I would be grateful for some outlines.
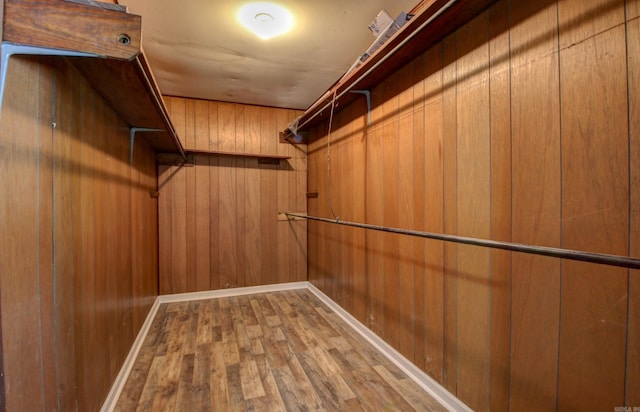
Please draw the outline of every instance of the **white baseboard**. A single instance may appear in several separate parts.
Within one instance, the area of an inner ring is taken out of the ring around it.
[[[114,409],[145,338],[156,315],[160,304],[208,299],[301,289],[307,289],[329,307],[343,320],[416,383],[449,411],[464,412],[471,412],[472,410],[387,343],[317,288],[309,281],[298,282],[239,288],[232,288],[220,290],[167,295],[162,295],[157,298],[148,315],[102,407],[100,412],[112,412]]]
[[[472,412],[472,409],[463,403],[432,378],[425,373],[400,353],[372,331],[317,288],[310,282],[308,282],[307,288],[324,303],[328,306],[342,319],[365,339],[416,383],[449,411]]]
[[[136,359],[160,306],[159,298],[156,298],[124,362],[112,386],[110,391],[101,408],[100,412],[110,412],[114,410],[126,382],[132,369]]]
[[[186,293],[178,294],[162,295],[158,297],[160,303],[168,303],[190,301],[210,299],[255,294],[280,291],[302,289],[307,288],[308,282],[304,281],[302,282],[297,282],[277,284],[247,287],[231,288],[209,291]]]

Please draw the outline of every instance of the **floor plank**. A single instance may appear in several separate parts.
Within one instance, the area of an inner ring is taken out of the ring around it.
[[[145,411],[168,407],[178,411],[238,410],[272,411],[297,410],[329,411],[334,410],[362,410],[441,411],[446,410],[378,352],[308,290],[295,290],[161,305],[147,337],[116,407],[117,411]]]

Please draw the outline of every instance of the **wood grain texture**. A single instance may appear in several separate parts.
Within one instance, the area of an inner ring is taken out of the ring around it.
[[[400,193],[398,185],[399,177],[399,158],[398,103],[398,83],[400,79],[399,71],[384,82],[381,90],[384,101],[382,105],[383,121],[382,133],[384,137],[382,145],[383,157],[382,169],[383,173],[383,225],[391,227],[398,227],[399,219],[399,197]],[[399,308],[399,249],[400,245],[398,236],[391,234],[383,233],[383,252],[384,288],[383,335],[386,341],[390,343],[394,348],[398,348],[400,339],[399,330],[400,323]]]
[[[5,6],[6,23],[3,32],[3,41],[48,48],[74,50],[128,61],[141,51],[141,16],[69,2],[60,2],[8,0]],[[121,33],[126,33],[130,36],[131,42],[125,45],[116,40]],[[74,25],[69,24],[69,19],[73,19]]]
[[[490,238],[490,170],[490,136],[489,73],[486,69],[489,59],[488,36],[488,13],[486,12],[458,31],[457,48],[458,57],[457,74],[458,81],[457,92],[457,207],[458,215],[457,226],[459,235],[483,238]],[[460,245],[458,249],[458,262],[457,307],[458,319],[457,333],[458,369],[457,396],[475,410],[487,410],[489,400],[487,388],[489,380],[490,318],[491,292],[490,249]]]
[[[457,46],[457,32],[443,41],[443,97],[443,134],[442,141],[443,193],[442,197],[443,207],[443,233],[457,233],[457,190],[456,186],[457,178],[457,64],[456,60]],[[453,393],[457,393],[457,277],[458,245],[445,242],[443,246],[444,296],[444,338],[443,361],[443,386]]]
[[[445,409],[380,354],[308,291],[292,291],[162,305],[146,339],[116,407],[116,411],[151,410],[158,407],[180,410],[251,410],[255,409],[275,411],[294,410],[373,410],[440,411]],[[201,331],[199,319],[204,312],[214,315],[227,331],[219,340],[214,327]],[[161,350],[165,338],[169,341],[166,351]],[[206,373],[210,378],[201,377]]]
[[[546,246],[561,246],[634,255],[637,248],[637,68],[637,1],[502,1],[372,89],[373,123],[365,136],[366,155],[362,164],[354,163],[350,169],[365,168],[364,222],[372,224],[411,222],[405,215],[407,199],[424,211],[426,230]],[[537,410],[607,408],[635,403],[638,384],[637,281],[632,272],[507,252],[477,250],[471,247],[428,241],[422,258],[419,245],[410,258],[402,250],[394,260],[395,243],[388,236],[365,232],[366,285],[361,292],[369,303],[367,326],[392,344],[398,342],[394,331],[407,330],[414,348],[414,362],[477,410]],[[337,284],[352,281],[341,272],[359,251],[342,249],[337,259],[322,250],[332,248],[334,228],[319,223],[309,238],[309,266],[322,268],[322,273],[310,270],[310,280],[333,296]],[[326,151],[319,144],[309,156],[316,166],[309,171],[309,187],[326,186]],[[407,115],[402,92],[408,70],[413,71],[413,111]],[[414,265],[413,290],[401,285],[400,268]],[[403,325],[407,304],[403,299],[414,300],[414,325]],[[395,137],[413,138],[413,154],[407,159],[405,143]],[[326,123],[314,130],[313,140],[326,138]],[[364,119],[357,111],[346,107],[337,116],[344,124],[345,111]],[[422,259],[426,268],[424,282],[417,269]],[[411,228],[420,229],[420,214],[415,214]],[[351,312],[355,302],[339,300]],[[413,161],[413,174],[407,178],[406,166]],[[424,178],[415,169],[422,162]],[[418,60],[427,60],[421,73]],[[319,209],[320,216],[328,216],[328,210]],[[415,154],[423,147],[424,157]]]
[[[441,43],[425,53],[424,84],[424,143],[423,166],[425,178],[424,183],[424,195],[416,202],[424,202],[424,213],[422,226],[424,230],[442,233],[444,228],[444,209],[443,194],[444,190],[443,169],[443,139],[444,135],[443,100],[443,44]],[[444,255],[443,242],[427,240],[425,244],[426,251],[423,256],[426,279],[422,294],[416,283],[416,296],[420,296],[424,306],[424,331],[426,341],[424,363],[424,371],[439,382],[443,383],[444,319],[444,270],[443,263]],[[421,210],[416,203],[416,211]]]
[[[195,154],[192,164],[174,167],[160,175],[160,198],[159,219],[160,243],[169,255],[160,259],[160,290],[164,293],[177,293],[233,287],[287,282],[298,276],[306,276],[306,236],[302,238],[298,223],[277,222],[277,211],[305,211],[306,165],[303,159],[307,155],[303,152],[283,161],[279,166],[259,164],[257,157],[237,158],[212,154]],[[217,151],[262,154],[289,154],[289,143],[280,148],[277,139],[277,127],[286,123],[291,115],[288,110],[174,97],[165,98],[173,122],[187,150]],[[300,256],[305,256],[303,264],[299,264]],[[297,180],[304,180],[304,186]]]
[[[399,94],[398,101],[399,110],[398,129],[398,189],[399,193],[398,204],[398,227],[415,228],[415,205],[414,200],[416,196],[414,190],[416,186],[414,179],[415,172],[413,158],[414,141],[413,84],[413,77],[414,63],[404,67],[399,73],[398,89]],[[415,340],[402,338],[406,336],[415,336],[415,293],[414,289],[415,279],[414,271],[415,267],[413,256],[416,239],[401,237],[399,241],[398,256],[398,290],[406,291],[398,301],[399,322],[399,334],[398,351],[415,363]]]
[[[512,230],[511,187],[512,183],[511,176],[512,165],[511,152],[511,94],[509,50],[509,15],[508,2],[503,0],[496,4],[489,12],[490,62],[491,172],[491,238],[510,241]],[[491,318],[490,387],[490,410],[505,411],[509,410],[509,370],[511,339],[510,333],[511,319],[511,253],[497,250],[491,252]]]
[[[536,5],[530,3],[513,9],[510,16],[519,24],[511,29],[511,48],[518,51],[512,55],[511,63],[512,131],[512,234],[514,242],[558,246],[560,242],[560,146],[559,77],[556,29],[557,10],[555,4],[535,15]],[[523,410],[537,410],[555,408],[556,398],[560,303],[560,262],[553,259],[514,254],[512,258],[512,292],[511,407]]]
[[[610,15],[623,16],[623,2],[614,8],[611,2],[597,2],[611,8],[611,12],[589,19],[592,23],[579,39],[576,32],[560,30],[560,44],[569,42],[564,37],[571,37],[576,46],[561,50],[560,56],[562,137],[562,247],[624,255],[629,252],[629,156],[625,30],[622,24],[611,29]],[[624,403],[625,357],[628,304],[628,271],[614,268],[604,268],[563,261],[558,402],[559,407],[569,407],[605,409]],[[560,23],[583,18],[585,10],[567,5],[559,6]],[[600,26],[606,31],[598,32]]]
[[[146,142],[139,142],[133,165],[129,165],[129,134],[123,122],[67,61],[50,59],[12,58],[10,66],[11,82],[8,86],[2,120],[3,168],[0,179],[7,195],[2,210],[11,210],[11,219],[4,219],[6,233],[17,231],[1,249],[11,251],[21,262],[16,264],[7,256],[1,273],[4,376],[7,385],[6,406],[8,410],[80,409],[98,410],[118,372],[157,291],[157,248],[157,235],[154,222],[143,235],[132,229],[131,220],[137,215],[155,218],[155,201],[144,202],[133,193],[144,193],[147,199],[156,184],[154,154]],[[133,258],[133,249],[144,254],[142,262]],[[14,295],[19,301],[6,297],[5,292]]]
[[[629,107],[630,186],[630,250],[629,254],[636,257],[640,256],[640,101],[640,95],[631,91],[640,89],[640,43],[632,41],[640,36],[640,19],[636,18],[628,23],[627,28],[628,75]],[[640,405],[640,271],[630,271],[629,276],[629,316],[627,320],[628,335],[625,394],[625,405]],[[635,16],[640,15],[640,2],[635,2],[636,11]],[[629,2],[627,7],[631,7]]]
[[[411,156],[413,171],[414,186],[413,207],[413,227],[425,230],[426,222],[426,194],[425,189],[426,173],[424,160],[426,155],[425,146],[425,110],[424,106],[425,92],[425,83],[426,57],[424,54],[415,60],[412,68],[411,77],[412,81],[411,94],[413,138]],[[409,286],[414,290],[413,296],[414,324],[414,363],[424,370],[427,354],[426,298],[421,291],[425,290],[427,265],[425,260],[426,242],[421,239],[412,239],[411,248],[411,258],[413,265],[414,284]]]
[[[4,377],[7,410],[27,409],[42,410],[45,404],[45,385],[42,379],[43,352],[40,347],[41,331],[38,324],[31,320],[40,319],[38,290],[39,272],[38,248],[39,244],[38,205],[31,200],[37,198],[38,178],[38,127],[48,128],[46,122],[38,122],[38,99],[35,93],[26,93],[18,87],[6,87],[2,119],[2,136],[3,148],[0,152],[1,162],[0,184],[3,195],[0,201],[0,215],[5,223],[3,239],[9,240],[0,250],[3,266],[1,275],[3,347]],[[7,75],[7,84],[32,84],[39,87],[37,62],[12,59]],[[39,388],[37,396],[22,397],[21,388]],[[44,90],[52,82],[51,78],[44,78],[42,85]],[[20,113],[32,113],[32,118],[22,117]],[[21,139],[25,135],[32,136],[32,139]],[[52,315],[48,306],[46,316]]]

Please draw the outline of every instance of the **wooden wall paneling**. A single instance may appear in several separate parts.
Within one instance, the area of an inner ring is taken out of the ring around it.
[[[184,172],[186,175],[186,186],[185,201],[186,211],[185,218],[186,253],[185,292],[193,292],[197,291],[197,255],[196,244],[198,228],[196,227],[197,207],[197,198],[196,194],[199,188],[197,184],[196,177],[198,167],[195,158],[193,167],[185,167]],[[196,100],[192,99],[185,99],[184,105],[185,107],[184,133],[186,144],[185,148],[196,148],[196,143],[197,139],[196,132],[196,120],[195,106]]]
[[[627,21],[630,21],[638,17],[640,17],[640,0],[627,0],[625,1],[626,9],[626,17]]]
[[[457,186],[458,235],[482,238],[490,238],[491,207],[490,152],[489,71],[488,13],[487,11],[458,31],[457,96]],[[457,397],[475,410],[487,410],[489,399],[489,374],[491,287],[490,249],[461,245],[458,249],[458,283],[457,287],[458,315],[458,372]]]
[[[344,183],[342,186],[342,204],[343,214],[351,221],[356,221],[355,214],[357,208],[363,206],[363,199],[356,199],[354,196],[356,189],[356,167],[353,162],[355,141],[358,134],[358,130],[361,126],[362,118],[357,111],[356,105],[351,104],[346,110],[348,122],[346,130],[347,134],[347,138],[344,143],[344,154],[342,166]],[[346,249],[346,258],[343,264],[344,271],[347,276],[346,280],[345,295],[346,307],[350,313],[354,313],[354,308],[358,293],[356,287],[358,280],[356,277],[356,258],[358,251],[355,246],[357,229],[353,228],[345,227],[343,239]]]
[[[39,318],[40,303],[38,294],[40,273],[38,257],[39,233],[37,224],[39,212],[37,204],[31,200],[36,197],[40,172],[38,168],[38,145],[39,127],[51,130],[45,122],[32,124],[21,113],[38,113],[38,101],[34,89],[39,86],[38,77],[38,63],[20,58],[12,58],[8,68],[6,84],[31,84],[32,88],[6,87],[1,122],[3,147],[0,151],[0,189],[3,194],[0,198],[0,217],[3,222],[3,239],[11,240],[0,249],[0,256],[3,266],[0,279],[2,308],[2,341],[6,403],[7,410],[43,410],[45,405],[44,383],[42,379],[43,354],[41,350],[42,332],[35,320]],[[21,389],[26,387],[39,388],[32,396],[22,396]],[[43,79],[45,89],[47,79]]]
[[[627,67],[623,2],[588,1],[584,2],[559,3],[560,39],[561,48],[560,67],[562,136],[562,247],[623,255],[629,252],[629,151],[627,87]],[[625,358],[628,293],[628,271],[618,268],[607,268],[596,265],[567,261],[562,264],[562,287],[558,407],[608,409],[624,403]],[[594,16],[590,9],[605,6],[607,11]],[[586,24],[573,25],[584,19]]]
[[[426,231],[426,199],[427,195],[425,149],[426,145],[425,122],[425,84],[424,80],[426,76],[426,53],[422,53],[414,62],[411,70],[412,84],[411,96],[412,100],[412,123],[413,133],[412,152],[414,191],[412,200],[413,204],[413,229]],[[414,362],[420,369],[425,370],[427,348],[426,333],[427,329],[426,314],[426,275],[428,262],[426,256],[426,240],[417,238],[412,238],[410,259],[413,263],[413,303],[414,319],[413,323],[414,349]]]
[[[97,309],[104,302],[108,302],[110,298],[108,268],[113,258],[112,247],[109,243],[109,227],[114,224],[112,215],[108,212],[114,206],[108,203],[112,196],[106,181],[99,187],[96,180],[92,182],[94,210],[93,222],[94,232],[94,245],[99,253],[95,253],[95,297]],[[95,369],[96,378],[95,387],[98,392],[107,391],[109,387],[110,365],[109,359],[116,356],[110,350],[112,343],[108,335],[115,335],[112,331],[118,328],[109,321],[108,311],[104,309],[97,310],[95,318],[97,335],[97,340],[103,343],[104,350],[99,351]],[[108,148],[106,128],[107,122],[106,108],[97,102],[95,122],[93,126],[95,131],[93,143],[95,147],[94,166],[95,174],[104,176],[108,168]]]
[[[368,137],[369,127],[367,123],[367,108],[365,98],[350,106],[350,117],[354,119],[352,128],[353,134],[351,142],[351,156],[349,163],[352,174],[353,189],[350,197],[351,201],[351,216],[354,222],[366,222],[365,200],[366,178],[365,172],[366,162],[366,145],[365,141]],[[365,239],[365,230],[352,230],[350,239],[352,246],[352,313],[361,323],[366,324],[367,308],[367,300],[366,296],[367,286]]]
[[[54,297],[53,316],[55,338],[56,380],[57,404],[63,409],[71,409],[76,399],[74,380],[75,367],[74,314],[74,278],[76,277],[74,261],[74,218],[78,213],[74,198],[75,197],[72,164],[68,160],[73,158],[75,146],[73,142],[78,136],[78,131],[73,123],[71,108],[78,104],[75,94],[75,84],[68,66],[56,65],[56,73],[54,81],[53,121],[57,124],[53,131],[53,203],[52,207],[53,217],[53,293]]]
[[[414,176],[418,165],[414,164],[413,152],[415,136],[413,128],[414,124],[413,101],[413,76],[414,66],[420,63],[419,59],[414,61],[399,71],[398,124],[398,193],[398,227],[415,229],[415,204],[414,199],[421,188],[417,188]],[[415,362],[415,323],[416,319],[415,306],[415,296],[417,292],[414,288],[416,263],[413,258],[415,243],[422,243],[420,239],[407,236],[397,236],[399,244],[398,255],[398,291],[399,299],[397,308],[399,315],[399,351],[408,359]]]
[[[420,156],[424,159],[424,191],[422,207],[416,206],[416,212],[420,211],[421,230],[443,233],[444,229],[443,190],[443,138],[444,134],[443,123],[443,43],[439,43],[424,54],[425,63],[422,69],[424,81],[424,141]],[[425,352],[422,361],[424,371],[439,382],[443,383],[444,323],[444,274],[443,261],[444,245],[442,241],[426,240],[422,251],[425,272],[422,287],[422,297],[424,309],[422,325],[426,345],[424,347]]]
[[[383,224],[384,198],[384,187],[383,179],[384,175],[383,128],[384,113],[382,108],[383,96],[383,86],[379,86],[372,90],[372,125],[366,138],[365,201],[365,211],[366,223],[373,224]],[[366,259],[366,265],[368,308],[367,320],[366,324],[373,332],[382,337],[383,333],[384,293],[384,238],[383,234],[375,231],[365,231],[365,242],[367,254]]]
[[[115,367],[115,372],[110,378],[111,384],[117,375],[128,353],[134,338],[132,300],[132,274],[131,197],[131,189],[132,181],[131,176],[132,166],[130,166],[130,140],[127,133],[128,125],[111,110],[109,110],[110,116],[109,129],[109,139],[115,143],[116,150],[114,154],[115,165],[111,169],[114,176],[116,192],[114,210],[121,210],[125,213],[117,213],[116,223],[115,244],[117,244],[115,270],[110,273],[111,281],[117,282],[116,293],[113,301],[118,302],[117,308],[116,321],[119,326],[116,342],[116,348],[117,358],[112,360]]]
[[[277,279],[278,283],[288,282],[290,278],[290,256],[296,257],[292,252],[294,251],[294,244],[290,241],[293,228],[291,224],[286,220],[277,222]],[[277,212],[292,210],[289,206],[290,202],[290,175],[293,174],[286,169],[290,166],[288,161],[281,161],[277,174]],[[289,122],[288,111],[284,109],[276,109],[276,130],[285,130]],[[289,144],[276,142],[276,154],[289,155]],[[273,133],[272,139],[277,140],[277,133]]]
[[[383,210],[383,225],[391,227],[398,227],[399,219],[399,168],[398,99],[398,93],[399,71],[383,81],[382,91],[384,100],[383,107],[383,126],[382,130],[383,138],[383,183],[384,187]],[[399,235],[383,232],[384,258],[383,264],[384,272],[384,310],[383,315],[384,333],[383,337],[390,345],[397,349],[399,348],[399,314],[398,310],[399,304]]]
[[[457,34],[454,33],[443,41],[443,73],[442,77],[443,87],[443,135],[442,139],[443,165],[443,225],[444,233],[457,234],[457,149],[456,145],[457,123],[457,82],[456,78],[457,68],[456,56],[457,52]],[[457,276],[457,263],[458,245],[445,242],[443,252],[444,286],[444,348],[443,371],[443,384],[452,394],[457,394]]]
[[[234,285],[242,287],[246,285],[246,263],[250,255],[250,251],[244,250],[244,241],[241,234],[246,233],[246,183],[245,176],[246,168],[250,166],[252,159],[236,158],[235,161],[236,186],[236,235],[235,239],[237,252],[236,269],[236,280]],[[245,134],[245,113],[246,107],[243,105],[236,105],[235,112],[236,116],[235,129],[236,151],[241,152],[246,152],[245,143],[246,139]]]
[[[158,208],[158,232],[159,240],[158,245],[159,259],[158,263],[159,269],[159,286],[158,290],[160,295],[171,293],[172,243],[171,229],[172,227],[172,183],[171,179],[174,173],[173,166],[165,165],[158,165],[158,180],[157,189],[159,193]],[[172,98],[168,96],[162,96],[168,112],[170,116],[171,113],[171,104]]]
[[[210,208],[211,198],[210,175],[214,167],[210,166],[210,156],[201,155],[195,157],[195,249],[196,256],[195,269],[195,289],[199,291],[211,290],[211,229]],[[195,149],[200,150],[210,150],[210,117],[209,102],[198,99],[195,103]]]
[[[274,241],[277,237],[277,229],[276,225],[277,221],[277,166],[269,165],[260,165],[261,178],[261,250],[262,254],[261,259],[261,270],[262,284],[272,284],[277,282],[277,246]],[[277,139],[276,118],[274,110],[269,108],[261,107],[260,111],[261,127],[260,132],[261,154],[272,154],[276,152]]]
[[[238,256],[237,245],[235,241],[237,230],[236,212],[237,206],[237,199],[236,194],[237,188],[235,164],[235,159],[229,156],[220,156],[219,160],[219,211],[218,215],[219,233],[218,241],[220,270],[219,287],[226,288],[235,286],[237,278],[237,268],[236,264]],[[234,152],[236,148],[235,139],[236,117],[235,113],[236,105],[229,103],[218,103],[218,134],[220,143],[219,150]]]
[[[261,214],[261,170],[256,166],[254,167],[248,167],[245,173],[246,184],[245,233],[244,239],[245,243],[244,248],[250,256],[245,267],[245,284],[248,286],[253,286],[261,284],[262,280],[261,274],[262,270],[260,263],[262,254],[262,229],[260,224]],[[256,106],[246,107],[245,114],[245,129],[246,135],[245,146],[246,150],[256,154],[260,151],[260,140],[261,134],[260,123],[261,115],[260,108]]]
[[[308,166],[307,155],[308,149],[307,145],[291,145],[291,151],[294,155],[295,161],[295,200],[291,204],[296,211],[307,212],[307,200],[306,196],[307,188],[307,174]],[[307,256],[307,239],[308,221],[298,221],[295,225],[295,238],[296,274],[295,281],[304,281],[308,280]],[[290,110],[289,123],[296,119],[302,112],[298,111]]]
[[[508,1],[502,0],[492,7],[489,12],[490,93],[491,167],[491,239],[511,241],[511,175],[510,60]],[[495,250],[491,252],[491,328],[490,333],[491,351],[489,355],[490,363],[490,403],[488,409],[498,411],[507,411],[509,407],[509,393],[511,305],[511,252]]]
[[[318,231],[320,241],[317,246],[322,249],[319,257],[322,262],[319,267],[320,275],[320,284],[323,288],[322,290],[330,297],[332,293],[331,272],[332,271],[331,248],[332,225],[323,224],[320,221]],[[329,204],[328,173],[327,171],[328,165],[326,148],[322,147],[322,151],[318,153],[319,158],[318,162],[318,166],[320,174],[319,185],[322,196],[322,200],[319,204],[320,216],[325,216],[330,217],[331,215]],[[326,129],[319,135],[324,136],[325,146],[328,133]]]
[[[81,119],[82,139],[76,153],[80,161],[82,173],[80,187],[81,220],[79,230],[81,234],[80,246],[76,254],[81,275],[79,279],[81,283],[80,290],[76,290],[76,295],[80,295],[80,303],[75,310],[80,310],[81,327],[76,339],[76,349],[80,351],[77,358],[83,360],[77,363],[77,369],[79,408],[85,410],[99,408],[102,400],[95,388],[99,387],[95,369],[98,364],[100,357],[94,345],[104,328],[98,327],[96,303],[98,291],[97,266],[98,258],[96,242],[96,222],[94,218],[96,211],[94,181],[100,173],[95,162],[98,157],[96,142],[96,134],[86,132],[94,129],[99,115],[99,99],[91,90],[87,84],[83,90],[83,103],[79,112]]]
[[[286,162],[281,162],[281,169],[293,169],[287,172],[288,180],[288,189],[289,197],[287,203],[288,210],[306,211],[305,205],[298,205],[301,193],[298,186],[298,178],[300,171],[303,167],[301,160],[300,162],[301,154],[306,146],[302,145],[299,150],[297,146],[290,144],[282,144],[278,143],[279,146],[284,145],[285,147],[284,153],[292,158]],[[289,281],[306,280],[306,277],[301,279],[298,273],[298,261],[301,257],[301,243],[299,240],[300,231],[301,227],[300,222],[289,222]],[[297,115],[295,110],[286,110],[286,116],[284,116],[287,125],[295,119]]]
[[[532,2],[513,5],[510,9],[511,74],[512,180],[512,241],[529,244],[558,247],[560,243],[560,141],[558,46],[557,31],[557,7],[555,3],[541,10]],[[548,410],[556,408],[556,401],[560,300],[560,262],[556,259],[520,254],[512,254],[512,294],[510,406],[512,410]]]
[[[633,90],[640,90],[640,43],[632,40],[640,38],[640,19],[636,18],[628,23],[627,28],[628,75],[629,79],[628,87],[629,93],[629,137],[630,159],[630,206],[630,256],[640,257],[640,96]],[[640,271],[636,270],[629,273],[629,317],[627,321],[628,334],[625,395],[625,405],[640,405]],[[635,1],[636,11],[635,16],[640,15],[640,3]]]
[[[131,215],[132,289],[133,311],[133,333],[141,328],[158,293],[158,242],[154,241],[158,236],[158,200],[151,195],[157,188],[157,177],[155,156],[146,141],[139,139],[135,144],[131,183],[131,194],[132,198]]]
[[[170,293],[183,293],[187,292],[186,276],[186,240],[187,236],[186,217],[187,177],[183,166],[174,166],[172,171],[171,182],[171,229],[171,260]]]
[[[53,318],[54,281],[53,274],[53,208],[52,202],[53,196],[53,155],[52,108],[54,84],[54,69],[50,61],[44,60],[39,60],[38,77],[35,83],[39,94],[38,108],[36,114],[38,121],[37,130],[39,142],[39,196],[40,201],[38,207],[40,212],[38,217],[39,233],[39,261],[38,276],[40,295],[40,318],[45,320],[40,325],[42,356],[43,382],[51,382],[44,389],[44,397],[45,407],[53,407],[57,402],[55,353],[54,349],[55,333]]]
[[[220,157],[213,156],[209,158],[209,209],[210,266],[209,272],[210,280],[210,288],[215,290],[221,287],[220,279],[221,275],[220,268],[220,253],[219,243],[220,223],[219,219],[220,207]],[[219,115],[219,107],[217,102],[208,102],[209,116],[209,146],[211,150],[220,150]]]
[[[172,293],[172,259],[173,261],[172,246],[172,219],[173,215],[172,208],[172,193],[173,187],[172,178],[175,172],[175,167],[167,165],[158,165],[158,190],[159,194],[158,207],[158,231],[159,239],[158,248],[159,260],[158,264],[159,268],[159,294],[162,295]]]
[[[336,129],[332,139],[334,143],[332,150],[332,168],[331,187],[333,199],[333,207],[337,216],[348,220],[350,206],[346,198],[346,191],[349,185],[349,171],[346,165],[346,161],[348,154],[349,122],[348,111],[344,110],[337,116]],[[331,261],[335,263],[330,271],[335,299],[338,304],[345,308],[349,308],[348,296],[349,282],[348,263],[350,251],[348,244],[348,228],[340,225],[331,225],[333,234],[330,243],[332,252]]]
[[[320,169],[320,146],[322,143],[322,139],[318,138],[320,126],[310,130],[309,135],[311,141],[307,149],[308,157],[308,180],[307,191],[318,193],[318,198],[307,198],[307,210],[308,214],[321,217],[320,202],[324,200],[324,194],[320,185],[320,178],[322,173]],[[309,281],[323,291],[321,283],[321,267],[322,261],[320,257],[323,250],[320,246],[321,241],[320,234],[320,222],[309,221],[307,226],[308,238],[308,255],[309,263],[307,268]]]

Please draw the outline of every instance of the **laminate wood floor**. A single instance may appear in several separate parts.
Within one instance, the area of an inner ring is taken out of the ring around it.
[[[297,290],[167,304],[161,305],[116,406],[116,411],[240,411],[245,410],[268,411],[380,411],[387,410],[410,411],[439,411],[446,410],[358,334],[308,290]]]

